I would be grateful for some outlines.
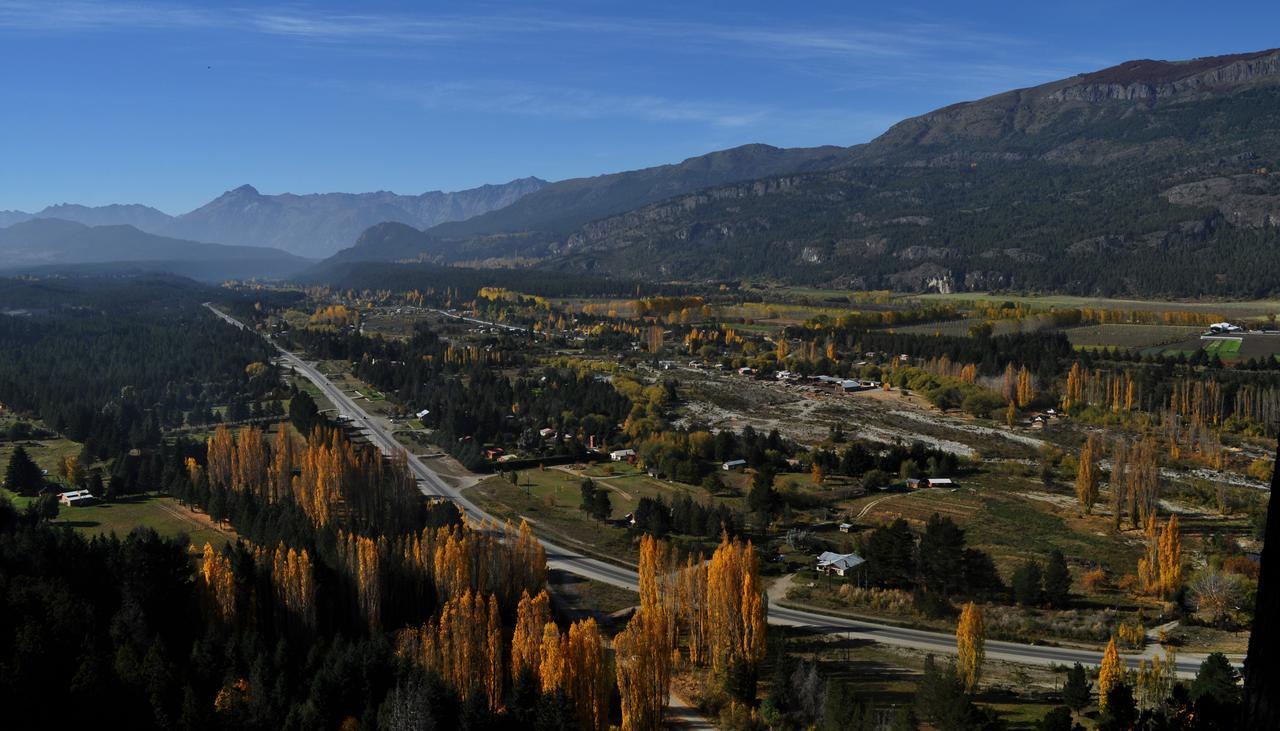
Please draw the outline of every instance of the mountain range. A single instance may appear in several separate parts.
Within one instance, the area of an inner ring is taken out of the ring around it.
[[[131,225],[88,226],[77,222],[54,218],[33,218],[0,229],[0,268],[10,272],[37,271],[94,265],[127,263],[130,270],[167,271],[207,281],[253,278],[279,278],[294,275],[309,265],[310,261],[276,249],[203,243],[183,240],[146,233]]]
[[[501,210],[420,231],[404,225],[376,225],[332,260],[510,263],[667,281],[762,280],[907,290],[1040,289],[1092,294],[1256,294],[1277,292],[1280,238],[1280,50],[1180,61],[1142,60],[945,108],[901,122],[867,145],[792,151],[753,145],[688,160],[678,165],[551,184]]]
[[[399,195],[391,192],[264,195],[248,184],[239,187],[186,214],[172,216],[149,206],[135,204],[92,207],[73,204],[53,205],[33,214],[19,211],[0,211],[0,227],[38,218],[52,218],[92,225],[129,225],[148,233],[210,243],[277,248],[306,258],[321,259],[351,244],[367,227],[390,220],[423,227],[467,218],[510,205],[524,195],[538,190],[547,183],[532,176],[497,185],[487,185],[456,192],[431,191],[420,195]]]
[[[55,206],[35,214],[0,210],[0,226],[55,217],[91,225],[73,236],[114,240],[119,254],[137,262],[145,251],[199,251],[192,242],[275,247],[308,257],[332,256],[305,275],[310,280],[342,276],[344,267],[402,263],[514,267],[669,282],[755,281],[918,291],[1016,289],[1111,295],[1250,296],[1280,294],[1280,83],[1280,49],[1181,61],[1141,60],[947,107],[902,121],[865,145],[783,149],[758,143],[715,152],[668,165],[551,183],[531,177],[454,193],[265,195],[246,185],[176,218],[144,206]],[[61,258],[79,261],[114,249],[71,247],[65,230]],[[13,258],[35,239],[0,232],[0,244]],[[130,253],[106,224],[123,224],[140,249]],[[297,262],[277,259],[273,271],[286,271]]]

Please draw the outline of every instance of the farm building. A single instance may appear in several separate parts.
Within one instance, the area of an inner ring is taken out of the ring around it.
[[[840,554],[828,551],[821,554],[817,557],[816,571],[830,575],[848,576],[865,564],[866,560],[854,553]]]
[[[853,524],[845,522],[840,524],[838,528],[841,533],[850,533],[854,527]]]
[[[946,488],[955,487],[956,483],[951,478],[909,478],[907,481],[907,486],[912,489],[935,488]]]
[[[619,450],[610,451],[610,459],[613,461],[625,461],[637,455],[634,449],[621,449]]]
[[[721,467],[725,471],[730,471],[745,468],[747,464],[746,460],[742,459],[735,459],[724,462]]]
[[[86,489],[77,490],[60,493],[59,498],[60,503],[66,506],[71,507],[87,505],[95,503],[97,499]]]

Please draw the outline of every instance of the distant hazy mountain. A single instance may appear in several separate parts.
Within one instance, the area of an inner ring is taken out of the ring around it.
[[[29,220],[33,217],[32,214],[20,211],[12,210],[2,210],[0,213],[0,228],[6,227],[18,223]]]
[[[368,227],[381,222],[391,221],[424,227],[467,218],[509,205],[545,185],[545,181],[530,177],[499,185],[487,185],[454,193],[430,192],[419,195],[399,195],[388,192],[352,194],[344,193],[263,195],[251,186],[245,185],[228,192],[207,204],[175,219],[163,229],[164,233],[190,239],[231,244],[269,246],[316,258],[327,256],[350,244]]]
[[[360,237],[355,246],[338,254],[337,260],[389,260],[422,256],[464,260],[537,254],[545,242],[564,235],[594,219],[710,186],[780,174],[830,169],[848,163],[851,149],[832,146],[784,149],[761,144],[752,144],[691,158],[679,163],[586,178],[570,179],[549,184],[503,208],[465,220],[438,225],[424,233],[401,227],[379,227]]]
[[[398,195],[390,192],[263,195],[250,185],[241,186],[186,214],[171,216],[151,207],[135,204],[92,207],[73,204],[57,204],[34,214],[18,211],[0,211],[0,228],[36,218],[53,218],[90,225],[130,225],[145,232],[204,242],[277,248],[310,258],[323,258],[351,244],[368,227],[389,220],[419,227],[429,227],[445,222],[461,220],[506,206],[547,184],[538,178],[528,177],[497,185],[488,185],[456,192],[429,192],[418,195]]]
[[[201,243],[149,234],[129,225],[87,226],[76,222],[50,218],[36,218],[0,229],[0,268],[15,270],[54,266],[94,264],[147,263],[147,269],[176,272],[205,279],[283,277],[297,272],[309,264],[307,260],[276,249]]]
[[[65,203],[47,207],[33,217],[59,219],[76,222],[90,226],[130,225],[141,230],[156,233],[161,231],[172,222],[173,218],[167,214],[154,208],[137,204],[116,204],[94,207]]]

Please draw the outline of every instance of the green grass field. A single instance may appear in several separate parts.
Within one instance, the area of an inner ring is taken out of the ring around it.
[[[55,524],[68,526],[87,536],[114,534],[122,537],[139,527],[152,528],[162,535],[174,537],[185,534],[195,546],[202,546],[207,542],[216,545],[236,539],[236,534],[229,528],[215,529],[205,515],[181,505],[175,498],[154,494],[126,496],[110,503],[76,507],[61,506]],[[8,498],[20,509],[24,509],[31,499],[17,495],[7,490],[0,490],[0,494]]]
[[[1216,355],[1224,361],[1238,359],[1242,342],[1238,339],[1230,339],[1226,340],[1209,340],[1204,347],[1205,352],[1211,356]]]
[[[7,432],[16,419],[11,416],[0,416],[0,457],[0,471],[7,465],[10,457],[15,449],[19,446],[23,447],[31,458],[47,473],[49,479],[56,480],[60,466],[66,458],[79,455],[82,447],[79,443],[60,437],[55,437],[44,439],[24,439],[15,443],[7,439]],[[36,422],[37,429],[42,426]]]
[[[495,476],[481,482],[466,493],[489,513],[518,522],[522,516],[537,523],[540,534],[545,531],[550,539],[561,537],[580,547],[588,548],[603,556],[634,563],[638,551],[635,540],[626,529],[594,520],[579,509],[581,500],[580,485],[583,476],[548,467],[544,470],[532,469],[519,472],[519,485],[514,485],[504,476]],[[592,478],[598,487],[609,490],[613,518],[620,518],[633,511],[643,497],[662,497],[669,502],[679,494],[688,494],[703,503],[710,498],[702,488],[652,478],[628,465],[617,463],[590,466],[583,474]],[[705,550],[714,543],[691,537],[671,536],[672,541],[685,550]],[[741,498],[716,498],[717,502],[725,502],[735,509],[741,509]]]

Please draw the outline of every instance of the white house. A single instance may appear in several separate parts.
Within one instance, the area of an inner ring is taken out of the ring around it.
[[[845,576],[861,565],[865,564],[866,560],[856,554],[839,554],[828,551],[817,556],[817,571],[831,575]]]
[[[745,468],[747,464],[746,460],[742,459],[736,459],[727,461],[722,464],[722,470],[727,471],[732,471],[732,470]]]
[[[635,449],[621,449],[619,450],[610,451],[610,457],[612,461],[625,461],[636,455]]]
[[[60,503],[66,506],[71,507],[91,504],[97,500],[87,489],[76,490],[60,493],[59,498]]]

